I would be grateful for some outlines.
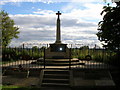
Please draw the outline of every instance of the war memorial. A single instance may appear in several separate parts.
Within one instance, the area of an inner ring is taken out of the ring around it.
[[[67,47],[67,44],[62,43],[61,38],[61,31],[60,26],[61,28],[60,21],[60,16],[61,14],[59,10],[56,14],[57,15],[56,34],[56,39],[55,43],[51,44],[50,45],[47,49],[44,49],[44,57],[42,58],[37,59],[33,60],[20,60],[9,64],[5,64],[1,67],[4,67],[2,75],[3,75],[3,84],[5,85],[12,86],[29,87],[42,90],[101,90],[102,88],[107,89],[114,89],[115,84],[112,78],[108,68],[109,68],[109,66],[103,63],[99,63],[92,60],[80,60],[77,58],[72,58],[71,55],[71,49]]]
[[[50,47],[45,51],[46,55],[45,53],[46,56],[44,57],[49,58],[69,58],[69,50],[67,46],[67,44],[63,44],[61,41],[61,36],[60,23],[60,17],[61,13],[58,11],[59,12],[55,14],[58,15],[56,27],[56,40],[54,44],[50,44]]]

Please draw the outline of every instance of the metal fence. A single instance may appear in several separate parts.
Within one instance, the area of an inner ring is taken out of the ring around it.
[[[25,68],[45,68],[45,51],[44,49],[48,47],[36,47],[30,48],[26,47],[16,48],[6,47],[8,48],[3,48],[2,51],[2,62],[1,66],[4,67],[18,68],[20,66],[18,65],[22,65]],[[82,47],[78,48],[74,48],[70,47],[69,49],[71,50],[69,63],[72,65],[68,66],[71,68],[108,68],[108,64],[107,64],[109,60],[109,58],[115,54],[115,53],[109,51],[104,49],[96,48]],[[75,59],[77,60],[75,65],[73,65],[70,63],[72,63],[74,59]],[[70,58],[75,58],[73,59]]]
[[[26,68],[41,68],[41,65],[39,63],[35,64],[35,61],[36,63],[38,58],[43,58],[44,56],[44,48],[13,48],[7,47],[9,48],[3,48],[2,53],[2,67],[9,67],[16,68],[20,66],[18,65],[21,65]]]

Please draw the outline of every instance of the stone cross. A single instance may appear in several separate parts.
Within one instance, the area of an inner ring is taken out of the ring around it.
[[[57,11],[59,12],[55,14],[58,15],[58,19],[59,19],[59,15],[61,15],[60,11]]]
[[[54,43],[61,43],[61,38],[60,25],[60,16],[58,16],[62,14],[58,11],[59,12],[55,14],[58,15],[57,21],[57,25],[56,36],[56,42]]]

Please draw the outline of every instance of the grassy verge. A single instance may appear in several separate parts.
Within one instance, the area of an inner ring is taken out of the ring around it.
[[[10,90],[18,88],[21,88],[17,86],[7,86],[3,85],[5,86],[0,86],[0,90],[8,90],[9,89]]]
[[[40,88],[29,87],[25,87],[15,86],[7,86],[3,85],[5,86],[0,86],[0,90],[40,90]]]

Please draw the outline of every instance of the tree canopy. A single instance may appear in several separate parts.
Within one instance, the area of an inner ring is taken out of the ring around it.
[[[0,11],[0,18],[1,22],[0,22],[2,33],[2,38],[1,36],[2,40],[1,38],[2,42],[2,46],[4,47],[8,46],[12,39],[14,38],[18,38],[18,34],[20,33],[18,30],[19,28],[15,26],[14,20],[13,20],[9,17],[7,12],[3,11]]]
[[[102,42],[104,42],[103,46],[111,50],[116,51],[120,51],[120,2],[118,2],[116,7],[113,7],[109,6],[109,3],[108,6],[104,6],[103,9],[103,11],[101,13],[102,16],[104,13],[103,20],[104,21],[100,21],[98,25],[98,31],[97,35],[99,40]]]

